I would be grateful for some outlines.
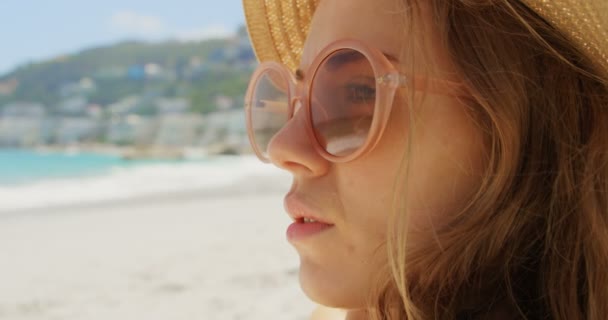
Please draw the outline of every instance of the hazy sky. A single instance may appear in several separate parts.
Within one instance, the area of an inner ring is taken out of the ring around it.
[[[240,0],[48,0],[0,0],[0,75],[6,73],[19,64],[48,58],[62,54],[75,52],[88,47],[113,43],[121,40],[132,39],[159,40],[167,38],[200,39],[233,33],[239,25],[245,24]]]

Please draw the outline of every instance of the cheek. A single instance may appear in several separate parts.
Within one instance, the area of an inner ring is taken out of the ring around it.
[[[394,110],[380,141],[370,153],[354,161],[336,166],[336,181],[343,207],[344,220],[352,231],[352,237],[368,243],[373,239],[373,243],[385,242],[389,218],[394,212],[396,194],[398,187],[399,177],[407,146],[407,120],[403,108]]]
[[[392,193],[389,186],[391,184],[382,176],[389,177],[378,170],[369,171],[365,171],[361,169],[355,169],[348,174],[346,170],[341,170],[343,179],[337,184],[342,204],[342,216],[339,218],[343,221],[345,237],[352,239],[351,245],[354,251],[361,247],[374,246],[384,241],[385,237],[389,211],[391,209]]]
[[[346,212],[361,212],[357,224],[362,228],[374,226],[374,230],[385,238],[387,223],[396,206],[405,205],[409,214],[409,222],[411,233],[420,233],[426,236],[434,233],[433,229],[441,228],[459,211],[477,189],[481,181],[485,165],[485,145],[482,132],[464,105],[451,98],[443,96],[427,96],[424,100],[416,101],[417,108],[415,117],[410,122],[409,109],[402,103],[396,103],[382,138],[374,150],[364,157],[341,167],[344,178],[344,191],[353,204]]]
[[[382,140],[371,153],[353,162],[337,166],[336,170],[338,179],[337,185],[344,207],[345,221],[358,224],[362,228],[369,228],[373,226],[375,230],[381,230],[385,234],[385,227],[394,206],[397,179],[400,170],[400,166],[405,149],[404,137],[397,138],[389,128],[383,138],[388,138]]]
[[[406,146],[406,140],[403,131],[403,124],[392,123],[388,126],[382,139],[373,151],[367,155],[352,162],[335,166],[336,179],[335,184],[337,188],[342,207],[341,212],[344,227],[344,237],[349,240],[349,249],[363,255],[368,255],[386,242],[388,226],[388,222],[395,209],[396,184]]]
[[[463,105],[447,104],[430,117],[424,117],[424,126],[417,127],[412,142],[411,154],[408,158],[410,168],[407,183],[406,201],[409,214],[412,231],[427,232],[440,228],[450,221],[466,204],[479,187],[485,166],[483,134],[470,115],[466,113]]]

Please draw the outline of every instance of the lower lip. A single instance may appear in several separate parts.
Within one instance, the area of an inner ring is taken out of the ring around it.
[[[287,238],[290,242],[304,239],[320,233],[334,226],[332,225],[316,222],[308,223],[298,222],[294,222],[288,227],[287,232]]]

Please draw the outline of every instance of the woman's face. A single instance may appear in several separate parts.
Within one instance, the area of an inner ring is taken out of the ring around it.
[[[271,162],[293,174],[293,185],[285,200],[286,208],[290,214],[314,217],[327,224],[318,228],[308,228],[306,232],[290,232],[289,240],[299,253],[301,263],[300,280],[302,288],[310,298],[324,305],[351,309],[364,308],[367,296],[374,286],[374,277],[387,262],[386,243],[389,218],[393,211],[397,177],[403,176],[402,159],[407,159],[408,167],[407,188],[399,188],[399,197],[406,197],[406,211],[409,215],[408,247],[434,241],[433,230],[442,227],[478,186],[483,165],[483,142],[480,130],[464,105],[456,99],[447,96],[428,94],[422,103],[409,108],[404,99],[396,98],[386,130],[374,150],[363,157],[347,163],[333,163],[326,160],[316,152],[306,131],[303,112],[297,112],[281,131],[271,140],[268,151]],[[300,70],[305,70],[320,51],[331,42],[346,38],[357,39],[394,57],[401,57],[401,65],[413,62],[405,60],[415,58],[417,65],[424,64],[432,77],[458,81],[435,31],[430,24],[428,8],[422,7],[420,19],[415,20],[410,32],[404,32],[404,18],[393,0],[321,0],[315,13],[304,49]],[[403,44],[424,43],[426,52],[414,47],[409,57],[402,56]]]

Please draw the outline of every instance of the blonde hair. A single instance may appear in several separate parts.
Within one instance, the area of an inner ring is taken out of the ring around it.
[[[608,82],[605,72],[595,65],[562,34],[518,0],[436,0],[431,2],[434,21],[447,49],[463,80],[470,87],[474,102],[471,106],[486,137],[488,155],[483,182],[466,206],[447,227],[436,231],[437,243],[406,252],[407,224],[400,221],[404,213],[397,214],[387,244],[389,255],[385,276],[379,280],[379,289],[372,296],[369,312],[370,319],[472,319],[489,318],[501,314],[508,318],[578,320],[597,320],[608,317]],[[410,14],[415,6],[410,3]]]

